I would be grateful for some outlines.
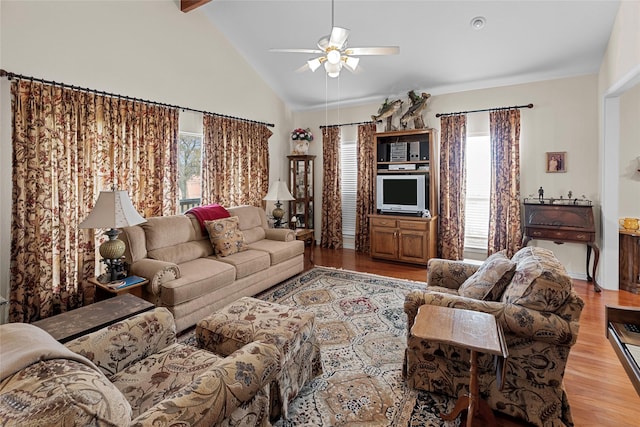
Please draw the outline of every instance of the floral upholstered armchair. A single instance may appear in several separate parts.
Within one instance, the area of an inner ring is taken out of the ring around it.
[[[45,342],[44,348],[34,353],[33,363],[16,366],[11,374],[2,363],[3,379],[0,383],[0,419],[3,425],[78,426],[82,425],[113,426],[269,426],[270,384],[279,370],[279,351],[274,345],[253,341],[225,358],[201,349],[176,342],[175,325],[172,315],[166,308],[157,308],[152,311],[140,314],[69,342],[64,346],[33,325],[23,325]],[[3,341],[0,359],[5,359],[5,339],[10,335],[0,328]],[[23,331],[16,335],[16,342],[26,335]],[[21,353],[15,359],[25,359]]]
[[[524,247],[509,260],[503,253],[491,255],[481,267],[462,262],[433,259],[428,264],[427,290],[414,290],[406,297],[404,309],[408,317],[408,338],[403,373],[409,385],[415,388],[457,397],[468,393],[470,361],[470,352],[462,348],[421,339],[412,335],[410,330],[420,306],[426,304],[480,311],[493,314],[503,329],[509,353],[505,369],[505,382],[502,390],[498,388],[493,356],[482,354],[478,356],[479,373],[478,378],[480,393],[492,409],[523,419],[537,426],[573,426],[569,403],[563,385],[563,376],[571,347],[577,340],[580,316],[584,303],[573,289],[571,279],[550,250],[533,247]]]

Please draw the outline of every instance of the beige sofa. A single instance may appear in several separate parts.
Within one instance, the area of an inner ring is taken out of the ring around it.
[[[197,217],[190,215],[179,215],[147,218],[147,222],[136,226],[124,228],[119,238],[125,241],[126,249],[125,257],[130,266],[129,273],[150,279],[143,291],[143,297],[157,306],[167,307],[173,314],[179,332],[192,326],[214,311],[243,296],[252,296],[302,271],[304,267],[304,242],[296,240],[294,231],[286,229],[269,229],[263,208],[251,206],[240,206],[226,209],[232,217],[238,217],[240,229],[248,246],[247,250],[223,257],[214,255],[214,248],[207,233],[203,231]]]
[[[269,427],[270,386],[279,373],[280,353],[275,345],[257,341],[249,343],[226,357],[177,342],[174,319],[166,308],[156,308],[99,330],[62,345],[44,331],[31,324],[15,323],[0,325],[0,426],[70,426],[178,426]]]

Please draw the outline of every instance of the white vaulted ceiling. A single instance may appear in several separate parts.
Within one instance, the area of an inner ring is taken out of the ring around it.
[[[331,0],[299,0],[275,1],[259,0],[215,0],[199,8],[227,38],[292,110],[307,110],[323,108],[327,105],[349,105],[381,101],[388,96],[405,95],[408,90],[436,94],[588,74],[598,72],[620,2],[612,0],[518,1],[363,1],[334,0],[335,25],[350,29],[349,46],[362,47],[396,45],[401,48],[398,56],[361,56],[359,73],[353,74],[344,69],[337,79],[327,78],[322,68],[315,71],[297,71],[314,54],[270,53],[269,48],[315,48],[318,39],[331,32]],[[476,15],[486,17],[486,26],[481,30],[476,30],[469,24]]]

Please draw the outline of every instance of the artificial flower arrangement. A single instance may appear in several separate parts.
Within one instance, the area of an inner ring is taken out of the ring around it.
[[[304,129],[302,128],[297,128],[292,131],[291,135],[291,139],[294,140],[305,140],[310,142],[313,141],[313,136],[309,128]]]

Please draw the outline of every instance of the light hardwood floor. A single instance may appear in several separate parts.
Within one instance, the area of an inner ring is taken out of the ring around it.
[[[585,307],[581,315],[579,337],[571,351],[565,374],[565,385],[572,410],[575,426],[621,427],[626,426],[640,426],[640,398],[628,378],[605,335],[605,305],[640,306],[640,296],[624,291],[612,291],[604,290],[600,293],[595,292],[591,283],[580,280],[574,280],[575,289],[584,300]],[[426,281],[426,269],[422,267],[374,260],[367,256],[348,249],[338,250],[329,250],[316,247],[313,254],[314,265],[332,267],[418,281]],[[523,426],[528,425],[506,417],[498,416],[498,424],[504,427]],[[306,268],[313,268],[308,256],[306,256]]]

